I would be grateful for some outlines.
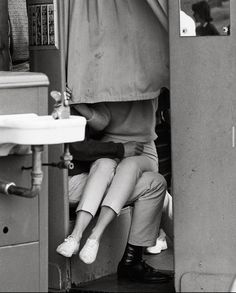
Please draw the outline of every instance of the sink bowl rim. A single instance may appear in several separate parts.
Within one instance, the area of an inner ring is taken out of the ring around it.
[[[28,113],[30,114],[20,114],[4,115],[0,115],[0,128],[19,129],[39,129],[48,128],[46,129],[53,128],[65,128],[72,127],[78,125],[78,122],[81,126],[86,124],[86,120],[85,118],[81,116],[71,115],[70,118],[66,119],[55,119],[50,115],[39,115],[32,113]]]
[[[51,116],[48,115],[42,116],[32,113],[27,114],[20,114],[4,115],[0,115],[0,144],[4,144],[8,143],[24,145],[48,145],[55,144],[70,143],[78,141],[83,141],[85,137],[86,120],[84,117],[80,116],[71,115],[69,119],[60,119],[56,120]]]

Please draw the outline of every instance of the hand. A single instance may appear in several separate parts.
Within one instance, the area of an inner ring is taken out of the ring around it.
[[[66,95],[69,100],[73,99],[72,98],[72,91],[67,85],[66,88]]]
[[[58,104],[62,102],[62,96],[60,92],[58,91],[51,91],[50,94],[51,96],[56,102]]]
[[[137,142],[128,142],[123,144],[124,146],[124,157],[135,156],[142,154],[144,146],[143,143]]]

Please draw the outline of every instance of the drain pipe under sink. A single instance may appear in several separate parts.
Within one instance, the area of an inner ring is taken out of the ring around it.
[[[43,145],[33,145],[31,146],[32,150],[32,162],[31,183],[31,188],[27,188],[16,186],[16,184],[12,182],[5,182],[0,180],[0,193],[2,193],[6,195],[14,195],[26,198],[32,198],[36,197],[39,193],[41,189],[42,179],[43,181],[42,163],[42,159]]]

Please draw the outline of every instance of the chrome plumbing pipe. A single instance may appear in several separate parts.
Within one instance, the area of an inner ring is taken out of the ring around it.
[[[74,164],[72,162],[73,157],[72,156],[70,153],[69,149],[69,145],[70,144],[66,143],[64,145],[64,152],[62,156],[61,155],[61,160],[63,160],[59,163],[61,163],[63,167],[62,168],[68,169],[72,170],[74,168]]]
[[[31,183],[31,188],[26,188],[17,186],[12,182],[8,182],[0,181],[0,193],[2,193],[8,195],[14,195],[27,198],[32,198],[36,197],[39,193],[41,189],[42,179],[43,179],[42,164],[42,156],[43,146],[41,145],[34,145],[36,146],[32,146],[32,162]]]

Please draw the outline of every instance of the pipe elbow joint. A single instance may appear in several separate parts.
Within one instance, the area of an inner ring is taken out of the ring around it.
[[[9,187],[7,191],[7,194],[10,194],[26,198],[33,198],[39,195],[41,188],[41,186],[39,185],[35,185],[30,189],[13,185],[9,186]]]

